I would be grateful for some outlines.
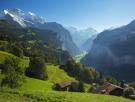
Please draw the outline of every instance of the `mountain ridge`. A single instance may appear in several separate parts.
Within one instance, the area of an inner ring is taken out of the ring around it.
[[[4,10],[1,12],[1,16],[0,18],[8,21],[9,23],[14,24],[20,28],[36,28],[40,29],[51,30],[56,33],[58,34],[58,36],[61,40],[63,44],[63,50],[67,50],[71,55],[75,55],[80,53],[81,52],[74,42],[73,42],[70,34],[68,30],[62,26],[62,25],[55,22],[45,22],[45,19],[41,17],[40,17],[35,14],[31,12],[26,13],[20,9],[14,8],[16,9],[8,9]]]
[[[97,69],[107,75],[111,75],[115,77],[120,80],[133,81],[135,81],[134,78],[133,79],[135,69],[132,67],[135,66],[134,62],[135,58],[134,48],[135,48],[134,44],[135,42],[135,22],[134,20],[128,24],[118,28],[111,30],[107,30],[102,32],[97,36],[91,49],[87,55],[81,60],[81,64],[82,63],[86,65],[95,67]],[[128,74],[127,72],[128,70]]]

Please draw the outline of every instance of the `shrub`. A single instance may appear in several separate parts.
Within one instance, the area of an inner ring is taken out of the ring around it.
[[[129,95],[134,95],[135,93],[135,92],[134,88],[130,87],[126,88],[125,88],[123,93],[124,97],[129,98],[131,96]]]
[[[90,92],[94,93],[98,93],[97,92],[98,85],[95,83],[91,84],[91,85],[88,91],[88,92],[92,93]]]
[[[12,88],[15,88],[21,86],[24,81],[24,77],[25,79],[24,74],[24,70],[20,67],[19,66],[19,61],[20,63],[19,59],[15,58],[10,58],[4,61],[6,62],[3,64],[2,72],[5,76],[3,80],[2,81],[1,85],[4,86],[2,85],[6,85]]]
[[[77,82],[72,82],[71,84],[70,91],[77,92],[85,92],[84,85],[85,84],[81,81]]]
[[[78,82],[72,82],[71,84],[70,91],[77,92],[78,92]]]
[[[79,81],[78,85],[79,83],[78,87],[78,91],[81,92],[85,92],[84,85],[85,84],[81,81]]]
[[[108,82],[113,84],[117,84],[117,80],[114,78],[110,76],[109,76],[105,78],[105,82]]]

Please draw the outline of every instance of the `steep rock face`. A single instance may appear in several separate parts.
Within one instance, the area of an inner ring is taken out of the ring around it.
[[[70,54],[75,55],[80,53],[80,51],[78,47],[77,47],[73,41],[71,36],[68,30],[66,29],[61,25],[55,22],[48,22],[44,24],[43,28],[54,31],[55,32],[59,35],[60,38],[63,43],[63,49],[64,49],[70,52]]]
[[[117,78],[121,80],[134,81],[135,81],[135,60],[135,25],[135,21],[132,21],[131,23],[125,26],[115,29],[111,30],[107,30],[103,32],[100,33],[94,41],[94,43],[91,50],[89,52],[81,61],[82,63],[86,65],[95,67],[95,68],[104,73],[107,75],[112,75]]]
[[[71,55],[75,55],[81,52],[80,51],[79,49],[72,40],[72,38],[69,32],[61,25],[57,23],[53,22],[45,22],[45,19],[42,17],[40,17],[35,14],[31,12],[26,13],[23,11],[19,9],[5,9],[7,10],[3,10],[0,15],[0,19],[4,19],[9,22],[9,23],[14,24],[18,27],[21,28],[36,28],[46,30],[51,30],[56,33],[58,34],[58,38],[60,38],[63,44],[63,50],[67,50]]]

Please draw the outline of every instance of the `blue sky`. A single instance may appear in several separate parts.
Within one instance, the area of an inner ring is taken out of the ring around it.
[[[30,11],[42,16],[47,20],[45,21],[52,21],[60,23],[64,25],[65,26],[71,26],[75,27],[79,29],[84,29],[88,27],[92,27],[98,30],[99,31],[103,31],[101,30],[107,29],[111,27],[118,27],[126,24],[130,22],[134,19],[135,19],[135,0],[0,0],[0,10],[10,8],[19,8],[27,12],[28,11]]]

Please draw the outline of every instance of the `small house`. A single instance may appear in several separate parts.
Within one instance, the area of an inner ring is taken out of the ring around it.
[[[72,82],[59,82],[61,83],[56,83],[55,89],[61,91],[69,91],[71,86]]]
[[[122,96],[123,94],[123,90],[125,90],[121,87],[110,83],[104,83],[102,86],[97,89],[97,93],[105,94],[118,96]]]

